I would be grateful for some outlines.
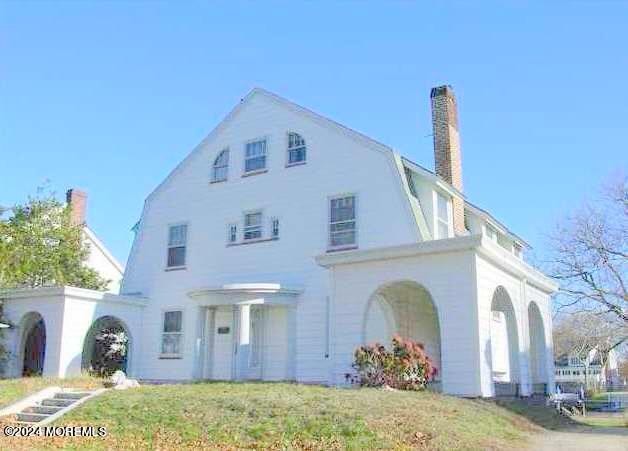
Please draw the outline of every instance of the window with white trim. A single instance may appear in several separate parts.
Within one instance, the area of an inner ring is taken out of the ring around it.
[[[169,226],[168,242],[167,263],[167,268],[180,267],[185,266],[186,260],[187,230],[187,224],[181,224],[177,225]]]
[[[180,310],[173,310],[171,311],[165,311],[163,315],[163,322],[161,346],[161,355],[168,357],[177,357],[182,355],[183,333],[183,312]]]
[[[262,214],[261,210],[256,212],[246,213],[244,216],[244,224],[243,237],[244,241],[254,240],[262,238]]]
[[[333,198],[329,200],[330,212],[329,237],[329,248],[339,248],[355,246],[357,242],[356,237],[357,228],[356,219],[356,199],[354,195]]]
[[[449,205],[449,200],[445,196],[440,193],[437,193],[437,239],[443,239],[449,237],[450,222]]]
[[[253,172],[265,169],[266,167],[266,157],[267,143],[266,139],[263,139],[247,143],[245,149],[245,173]]]
[[[288,159],[287,163],[289,166],[292,165],[301,164],[306,162],[306,145],[305,141],[302,136],[296,133],[292,132],[288,134]]]
[[[522,247],[521,245],[517,243],[513,243],[513,252],[516,257],[521,258],[522,256]]]
[[[228,226],[228,230],[227,237],[228,243],[232,244],[237,242],[237,224],[231,224]]]
[[[271,218],[271,238],[275,239],[279,238],[279,219],[277,218]]]
[[[497,230],[491,226],[487,224],[485,227],[486,227],[486,234],[488,238],[492,240],[497,241]]]
[[[226,181],[228,177],[229,155],[229,149],[223,149],[220,153],[216,158],[213,164],[212,171],[212,175],[211,182],[217,182]]]

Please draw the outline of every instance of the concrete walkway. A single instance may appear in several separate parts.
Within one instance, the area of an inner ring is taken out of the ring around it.
[[[557,432],[549,431],[538,436],[533,439],[528,449],[538,451],[569,451],[573,450],[582,451],[628,451],[628,428],[604,428],[598,427],[594,428],[586,426],[574,426],[573,429]]]

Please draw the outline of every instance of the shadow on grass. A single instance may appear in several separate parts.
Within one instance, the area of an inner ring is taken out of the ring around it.
[[[496,404],[510,411],[526,418],[531,422],[545,429],[556,431],[571,429],[583,425],[566,416],[558,414],[554,409],[544,406],[530,405],[522,401],[514,400],[495,400]]]

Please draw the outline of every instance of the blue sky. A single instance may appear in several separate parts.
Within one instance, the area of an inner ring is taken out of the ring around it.
[[[145,197],[253,86],[261,86],[383,142],[426,167],[433,168],[429,88],[446,83],[453,85],[458,98],[462,137],[465,192],[472,201],[486,209],[535,246],[541,256],[545,250],[543,236],[564,213],[592,194],[611,172],[628,167],[628,2],[556,2],[546,5],[521,2],[469,3],[391,2],[101,2],[3,2],[0,6],[0,206],[22,201],[48,178],[60,197],[67,187],[79,187],[90,193],[88,223],[121,261],[125,262],[132,239],[130,229],[140,215]]]

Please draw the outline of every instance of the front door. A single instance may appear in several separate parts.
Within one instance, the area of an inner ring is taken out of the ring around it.
[[[262,379],[263,350],[263,342],[264,320],[262,306],[251,306],[250,313],[250,343],[248,365],[248,379]]]

